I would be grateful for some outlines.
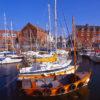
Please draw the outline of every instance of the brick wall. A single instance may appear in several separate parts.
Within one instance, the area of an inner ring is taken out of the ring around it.
[[[96,26],[82,25],[76,25],[76,30],[78,42],[85,47],[90,47],[95,43],[100,43],[100,26]]]
[[[24,50],[24,49],[29,50],[34,50],[32,49],[36,48],[34,49],[42,47],[46,47],[48,33],[44,30],[36,26],[31,24],[32,23],[27,23],[29,24],[25,25],[21,31],[20,36],[19,34],[21,48]]]

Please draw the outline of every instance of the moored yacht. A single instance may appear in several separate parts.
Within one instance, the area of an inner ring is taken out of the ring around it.
[[[73,26],[74,43],[74,66],[71,62],[73,62],[68,56],[68,53],[64,53],[65,51],[62,53],[63,50],[57,53],[57,46],[55,51],[57,55],[55,61],[51,62],[43,60],[44,61],[37,61],[37,58],[42,59],[46,59],[50,58],[47,56],[35,56],[34,61],[33,63],[33,58],[25,61],[24,59],[23,61],[24,65],[18,64],[17,66],[19,74],[18,73],[18,78],[17,82],[20,89],[26,94],[32,96],[56,96],[69,93],[81,88],[88,85],[88,84],[90,80],[91,73],[87,72],[76,72],[78,66],[76,60],[77,62],[76,55],[76,51],[75,30]],[[56,5],[56,0],[55,1],[55,7]],[[57,21],[57,18],[54,19]],[[74,22],[73,25],[74,27]],[[55,8],[56,10],[56,7]],[[56,16],[56,13],[55,14]]]
[[[8,51],[3,51],[1,52],[0,53],[0,57],[1,61],[0,59],[0,64],[7,64],[21,62],[22,60],[22,56],[17,55],[16,52]]]
[[[95,62],[100,62],[100,52],[96,52],[90,55],[90,59]]]
[[[22,61],[22,59],[13,59],[9,57],[2,57],[4,58],[0,58],[0,64],[6,64],[17,63]]]

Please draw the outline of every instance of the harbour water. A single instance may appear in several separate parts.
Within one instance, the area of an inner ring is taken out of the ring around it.
[[[16,68],[16,64],[10,64],[0,65],[0,100],[100,100],[100,77],[99,79],[100,75],[100,63],[96,63],[92,62],[89,58],[85,57],[78,57],[78,61],[80,65],[79,69],[77,70],[81,71],[86,70],[84,71],[89,70],[91,69],[92,71],[91,80],[88,87],[85,87],[81,89],[71,93],[65,95],[54,97],[43,97],[45,98],[39,97],[31,97],[27,96],[23,93],[19,91],[18,90],[16,83],[17,79],[17,77],[18,73]]]

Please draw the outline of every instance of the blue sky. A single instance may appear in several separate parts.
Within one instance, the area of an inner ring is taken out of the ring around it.
[[[0,0],[0,28],[4,28],[2,27],[3,23],[3,15],[5,11],[7,18],[7,23],[10,24],[11,19],[13,22],[13,27],[16,31],[17,29],[20,30],[26,23],[30,22],[41,27],[45,29],[48,22],[48,11],[47,4],[50,3],[51,7],[51,15],[52,25],[52,29],[53,31],[54,23],[54,0]],[[100,25],[100,0],[57,0],[58,2],[57,8],[58,12],[58,25],[61,26],[61,23],[64,28],[65,28],[65,24],[62,12],[64,12],[64,14],[66,18],[66,22],[69,28],[69,29],[71,33],[72,16],[74,16],[76,24],[87,24],[87,23],[91,25]],[[59,30],[61,30],[60,27]]]

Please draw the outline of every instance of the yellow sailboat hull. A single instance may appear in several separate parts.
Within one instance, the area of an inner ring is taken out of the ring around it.
[[[33,59],[33,62],[53,62],[57,61],[57,55],[56,54],[51,57],[49,57],[37,58]]]

